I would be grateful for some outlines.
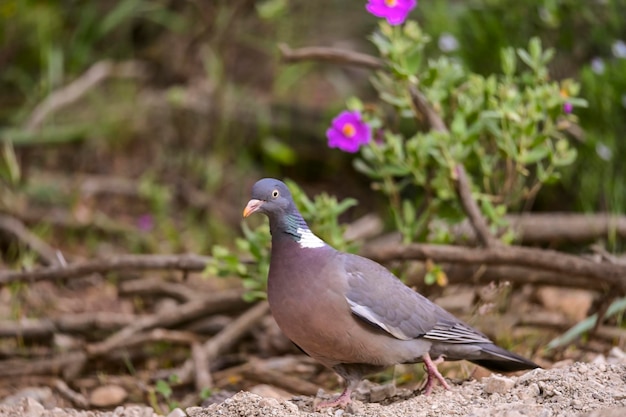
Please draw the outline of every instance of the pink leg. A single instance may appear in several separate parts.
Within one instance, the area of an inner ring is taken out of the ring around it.
[[[343,408],[348,405],[351,401],[351,396],[352,390],[350,386],[346,386],[346,387],[340,396],[334,400],[330,401],[323,402],[314,407],[316,412],[323,408],[335,407],[339,407]]]
[[[444,388],[449,390],[450,387],[441,374],[437,369],[437,365],[443,362],[444,358],[441,356],[434,361],[430,357],[430,356],[427,352],[423,357],[422,356],[427,373],[427,380],[426,385],[424,389],[424,395],[429,395],[432,390],[435,377]]]

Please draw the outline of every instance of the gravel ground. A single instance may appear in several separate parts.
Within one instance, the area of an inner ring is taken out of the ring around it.
[[[452,387],[449,392],[438,388],[429,396],[415,395],[407,399],[402,399],[407,393],[400,389],[392,403],[386,405],[355,400],[346,410],[330,409],[320,413],[312,412],[312,397],[296,397],[292,400],[286,401],[263,397],[247,392],[241,392],[222,402],[205,407],[192,407],[185,410],[174,410],[168,417],[207,417],[211,416],[234,417],[246,416],[269,417],[293,416],[298,417],[331,416],[335,417],[350,416],[377,417],[424,416],[521,417],[554,417],[558,416],[619,417],[626,416],[626,365],[603,363],[575,363],[566,367],[547,370],[537,369],[517,377],[493,375],[478,381],[469,381]],[[0,417],[151,417],[156,416],[150,408],[139,406],[118,407],[113,411],[84,411],[69,409],[47,410],[33,399],[23,399],[18,405],[0,405]]]

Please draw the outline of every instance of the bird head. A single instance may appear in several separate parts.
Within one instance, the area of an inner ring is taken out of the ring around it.
[[[294,207],[294,205],[291,194],[284,183],[276,179],[270,178],[265,178],[256,182],[252,189],[251,199],[247,204],[243,212],[243,217],[247,217],[256,212],[264,213],[269,216],[290,212]]]

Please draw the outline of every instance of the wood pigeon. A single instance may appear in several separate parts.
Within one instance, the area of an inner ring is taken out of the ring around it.
[[[268,299],[272,314],[281,330],[303,351],[344,378],[347,383],[343,392],[336,400],[320,404],[317,408],[348,405],[351,393],[365,375],[378,372],[395,364],[423,362],[428,375],[424,393],[429,394],[436,378],[446,390],[449,386],[437,369],[437,364],[445,360],[468,360],[494,371],[507,372],[536,368],[538,364],[497,346],[486,336],[405,285],[385,267],[364,257],[335,250],[312,232],[296,207],[287,186],[279,180],[267,178],[258,181],[252,188],[251,198],[243,212],[244,218],[256,212],[268,215],[272,237],[271,257],[268,281]]]

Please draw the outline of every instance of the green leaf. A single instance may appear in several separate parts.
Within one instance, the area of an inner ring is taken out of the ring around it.
[[[504,74],[508,76],[513,76],[516,71],[516,65],[517,63],[514,49],[509,47],[502,49],[501,54],[502,69]]]
[[[532,69],[536,68],[535,67],[534,62],[532,58],[528,53],[528,52],[522,49],[517,49],[517,53],[520,58],[526,65]]]
[[[363,111],[364,107],[363,103],[359,98],[355,97],[350,97],[346,102],[346,107],[350,110],[355,111],[359,111],[359,112]]]
[[[558,347],[565,346],[573,342],[587,332],[594,328],[598,319],[598,315],[597,313],[590,316],[586,319],[578,323],[562,335],[554,339],[547,345],[546,349],[550,350]],[[610,304],[603,319],[609,318],[619,313],[626,311],[626,297],[615,300]]]
[[[526,165],[534,164],[539,161],[547,157],[550,152],[549,146],[542,145],[526,151],[523,151],[519,158],[519,161]]]
[[[102,37],[120,25],[125,21],[130,19],[135,15],[137,10],[141,3],[141,0],[123,0],[116,3],[114,8],[107,14],[103,18],[100,22],[99,28],[99,35]]]
[[[378,49],[382,56],[388,56],[392,48],[392,45],[388,38],[383,35],[383,34],[379,32],[375,32],[370,38],[370,39]]]
[[[261,147],[263,151],[268,157],[277,162],[283,165],[293,165],[297,160],[296,154],[294,150],[289,146],[273,137],[266,137],[261,143]]]
[[[377,179],[381,178],[380,174],[370,167],[366,162],[359,158],[357,158],[353,160],[353,165],[355,169],[359,172],[360,172],[373,179]]]
[[[528,50],[532,58],[533,62],[537,62],[541,59],[542,55],[542,48],[540,39],[538,37],[534,37],[529,41],[529,45]]]
[[[162,380],[158,380],[156,383],[155,388],[156,392],[157,392],[167,399],[170,398],[173,392],[170,386],[166,381]]]
[[[269,20],[273,20],[282,17],[286,13],[288,6],[288,0],[267,0],[256,3],[256,9],[258,14],[262,19]]]
[[[424,279],[425,284],[429,285],[433,285],[434,284],[437,282],[437,274],[435,273],[436,272],[430,271],[426,273]]]

